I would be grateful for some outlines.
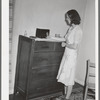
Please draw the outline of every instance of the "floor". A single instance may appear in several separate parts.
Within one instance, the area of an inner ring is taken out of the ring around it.
[[[10,95],[9,96],[9,100],[24,100],[26,99],[19,94],[15,96],[12,94]],[[83,86],[79,85],[81,84],[76,83],[73,88],[73,92],[75,89],[79,90],[76,88],[80,88],[83,89]],[[45,100],[43,99],[38,99],[41,100]],[[47,100],[48,100],[48,99],[44,99]],[[49,100],[50,100],[51,99],[49,99]]]

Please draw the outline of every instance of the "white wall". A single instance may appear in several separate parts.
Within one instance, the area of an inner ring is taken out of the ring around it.
[[[87,0],[86,9],[84,17],[83,32],[83,39],[81,45],[80,51],[79,62],[77,67],[76,78],[77,76],[77,81],[78,81],[83,84],[84,84],[84,80],[86,71],[86,60],[89,59],[93,62],[95,62],[95,33],[96,35],[95,30],[95,0]]]
[[[26,29],[28,36],[33,35],[35,35],[36,28],[38,27],[42,28],[46,28],[50,29],[50,33],[53,37],[56,33],[60,33],[62,35],[66,34],[67,28],[64,17],[65,12],[66,12],[70,9],[75,9],[79,12],[82,19],[82,22],[81,27],[82,27],[84,32],[83,39],[81,47],[82,56],[81,54],[80,57],[77,69],[77,74],[76,76],[78,81],[82,83],[84,81],[85,61],[87,58],[94,58],[94,45],[91,46],[92,49],[90,54],[90,46],[87,46],[91,44],[91,42],[92,41],[92,44],[94,44],[94,38],[92,38],[94,35],[94,23],[93,18],[95,17],[88,18],[92,15],[94,16],[91,11],[93,11],[90,9],[94,9],[94,4],[93,0],[87,0],[90,2],[87,2],[87,7],[86,6],[86,0],[16,0],[15,4],[14,21],[13,39],[12,50],[12,86],[12,90],[10,90],[10,94],[11,93],[13,92],[14,82],[15,73],[16,63],[17,51],[18,41],[18,37],[21,33],[23,35]],[[92,40],[88,41],[89,36],[91,36]],[[84,13],[86,8],[87,8],[87,9],[86,13]],[[89,10],[91,15],[87,14],[89,13]],[[93,30],[90,30],[89,32],[90,27]],[[85,21],[84,19],[84,14],[85,16]],[[89,22],[92,18],[93,20]],[[84,26],[88,26],[89,28],[88,28]],[[92,26],[90,25],[93,24]],[[89,56],[86,55],[88,54]],[[92,3],[93,1],[93,5]],[[80,74],[81,72],[81,76]],[[85,22],[85,25],[84,23]],[[85,40],[86,39],[88,40]],[[91,57],[90,56],[91,54]]]

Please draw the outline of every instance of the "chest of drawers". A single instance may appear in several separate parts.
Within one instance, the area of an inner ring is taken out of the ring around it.
[[[64,90],[63,84],[57,82],[56,78],[60,64],[63,54],[64,50],[65,49],[61,47],[61,42],[42,41],[35,41],[35,39],[31,39],[27,37],[21,36],[20,34],[19,38],[18,49],[17,58],[16,69],[15,82],[14,93],[15,95],[17,91],[18,92],[23,95],[26,99],[27,100],[31,98],[34,98],[51,94],[59,92],[63,92]]]

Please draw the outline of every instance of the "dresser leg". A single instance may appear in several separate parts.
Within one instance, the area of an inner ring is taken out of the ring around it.
[[[18,95],[19,93],[15,87],[14,90],[14,95]]]
[[[13,100],[15,100],[16,96],[19,95],[19,92],[15,91],[17,92],[14,91]]]

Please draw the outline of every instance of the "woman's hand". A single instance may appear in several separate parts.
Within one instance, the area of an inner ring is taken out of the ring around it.
[[[69,42],[67,38],[65,42],[62,42],[61,46],[62,44],[62,47],[68,46],[67,45]]]
[[[62,42],[61,46],[64,47],[66,46],[66,43],[64,42]]]
[[[70,44],[70,43],[67,37],[66,39],[66,44]]]

